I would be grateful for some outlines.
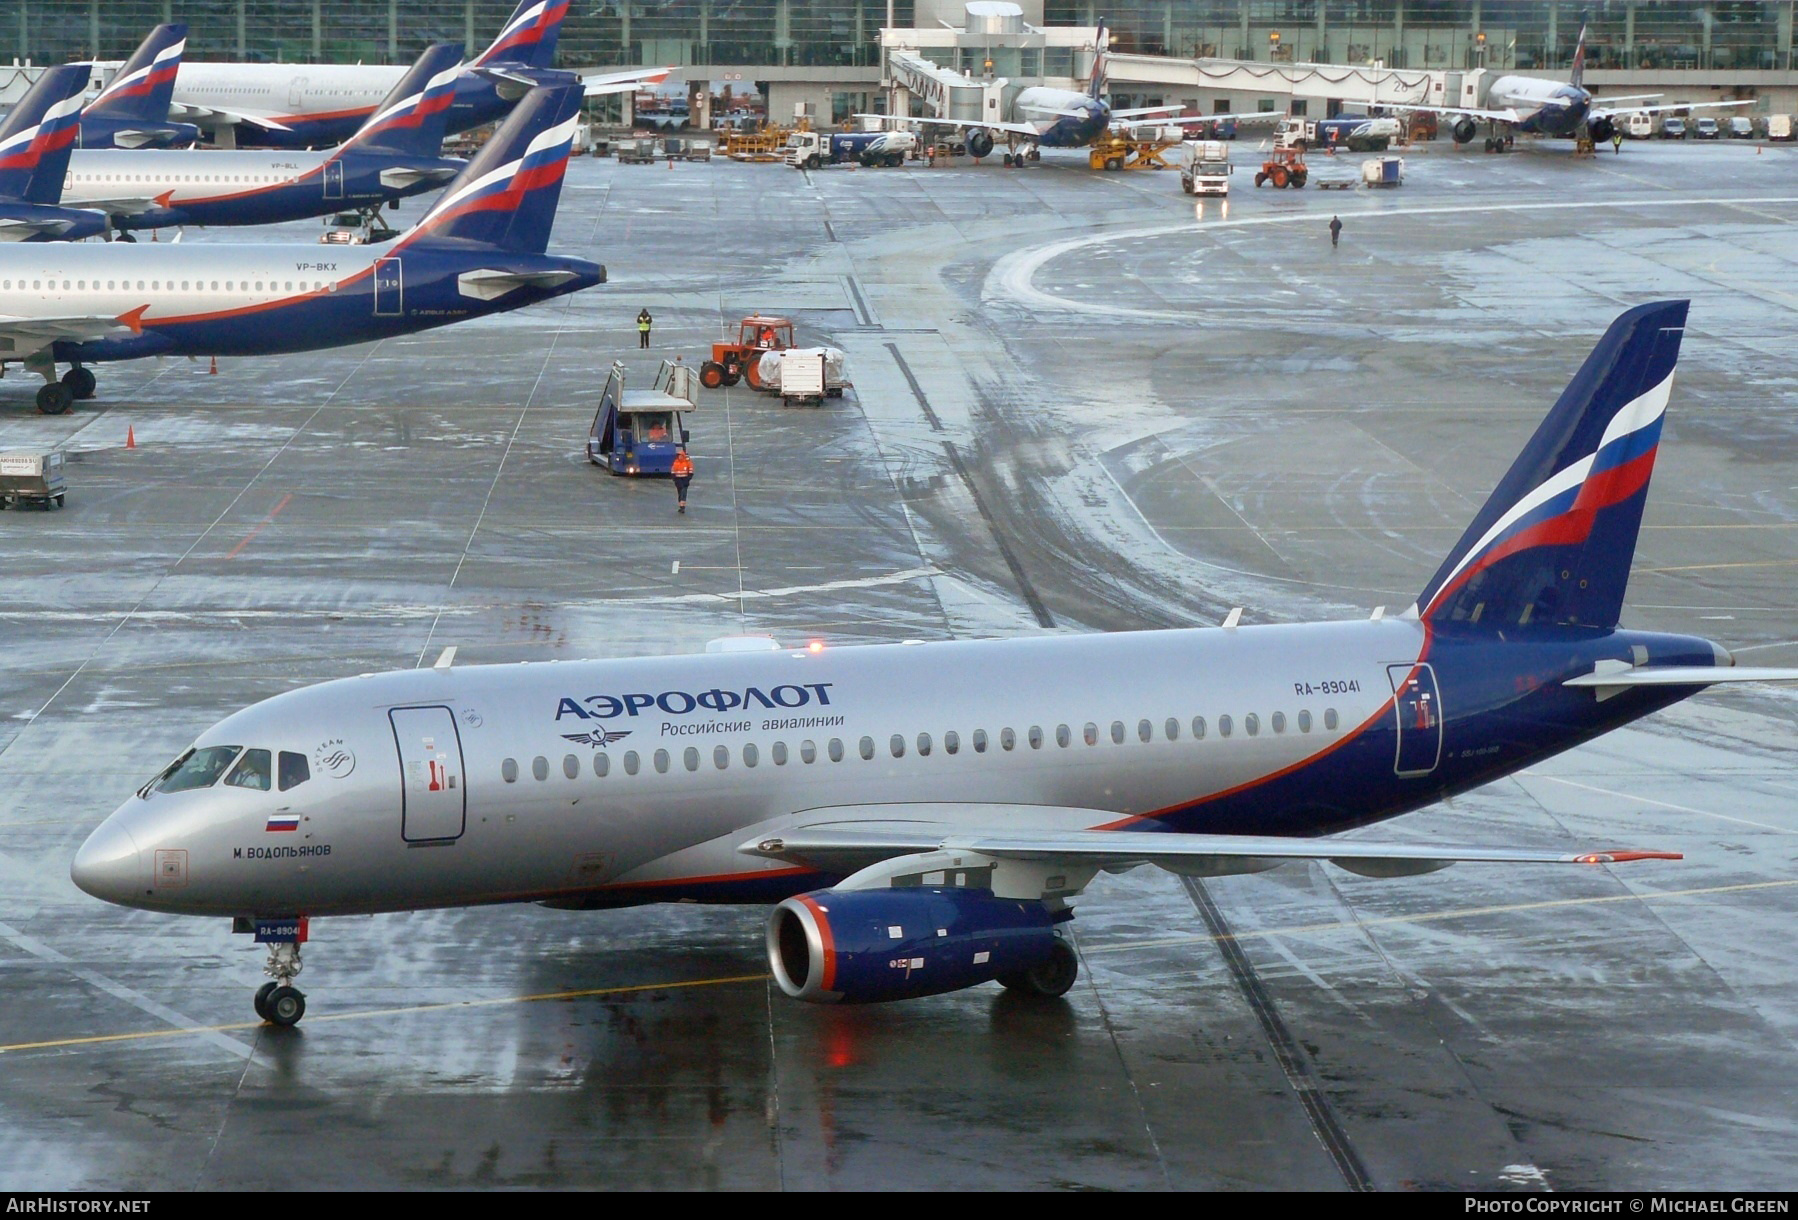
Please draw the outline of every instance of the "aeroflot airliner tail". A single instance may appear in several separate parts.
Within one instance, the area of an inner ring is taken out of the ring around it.
[[[1798,670],[1745,670],[1707,639],[1621,629],[1619,616],[1688,308],[1675,300],[1633,308],[1615,322],[1409,611],[1368,621],[860,647],[748,648],[741,639],[703,655],[560,663],[437,667],[327,681],[255,704],[214,725],[99,826],[73,861],[74,882],[96,898],[153,911],[231,917],[273,947],[256,1010],[279,1025],[301,1017],[306,999],[292,984],[310,917],[511,902],[584,909],[673,900],[776,903],[765,937],[772,974],[785,993],[805,1000],[863,1002],[921,996],[995,981],[1028,994],[1061,995],[1074,983],[1078,956],[1063,927],[1097,873],[1146,863],[1196,877],[1262,871],[1288,861],[1326,861],[1367,876],[1405,877],[1464,861],[1601,866],[1677,855],[1612,845],[1458,846],[1334,837],[1509,774],[1722,681],[1798,679]]]

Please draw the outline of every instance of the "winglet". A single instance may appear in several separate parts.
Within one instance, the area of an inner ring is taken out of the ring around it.
[[[153,198],[153,202],[160,208],[170,208],[174,190],[171,189]]]
[[[142,318],[150,306],[147,303],[118,316],[115,320],[128,328],[135,335],[141,335],[143,329]]]

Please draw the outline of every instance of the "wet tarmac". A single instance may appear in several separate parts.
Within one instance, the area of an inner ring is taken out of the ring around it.
[[[1464,866],[1415,880],[1369,881],[1316,865],[1196,884],[1148,870],[1099,880],[1078,909],[1083,979],[1061,1004],[1016,1004],[993,986],[905,1004],[838,1010],[788,1002],[764,976],[759,909],[672,907],[580,914],[516,907],[319,921],[305,955],[309,1014],[296,1030],[258,1026],[249,1008],[263,957],[222,923],[110,909],[73,889],[67,863],[90,829],[203,726],[293,685],[434,659],[491,661],[676,652],[740,630],[841,643],[1197,624],[1355,617],[1408,605],[1614,314],[1674,294],[1695,302],[1629,596],[1628,625],[1713,636],[1750,663],[1798,665],[1797,158],[1789,147],[1640,145],[1578,162],[1562,147],[1412,154],[1407,184],[1390,192],[1255,191],[1245,143],[1228,209],[1183,197],[1172,174],[1099,175],[1061,164],[797,173],[778,166],[573,164],[553,247],[606,262],[612,282],[554,305],[368,347],[293,357],[102,366],[99,400],[57,420],[34,413],[30,378],[0,381],[0,448],[69,447],[68,507],[0,518],[0,1188],[1176,1188],[1447,1189],[1788,1188],[1798,1170],[1798,696],[1773,690],[1706,695],[1449,804],[1362,833],[1548,847],[1644,846],[1685,851],[1686,861],[1583,870]],[[692,425],[698,477],[685,519],[666,483],[607,478],[581,448],[610,361],[646,376],[664,354],[696,362],[724,324],[760,309],[848,351],[854,392],[824,408],[789,409],[742,389],[708,393]],[[644,305],[658,320],[646,360],[631,327]]]

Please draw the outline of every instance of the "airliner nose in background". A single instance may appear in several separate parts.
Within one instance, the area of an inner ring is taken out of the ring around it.
[[[1333,837],[1505,776],[1720,682],[1798,679],[1798,670],[1742,669],[1709,640],[1621,629],[1624,593],[1687,316],[1684,300],[1631,308],[1612,325],[1410,610],[1364,621],[838,648],[727,647],[702,655],[528,665],[450,666],[354,677],[299,689],[248,707],[213,726],[99,826],[72,863],[75,883],[99,899],[157,912],[231,917],[274,945],[256,1011],[281,1025],[301,1019],[306,998],[292,986],[309,917],[527,901],[576,910],[666,901],[775,903],[765,937],[772,974],[787,995],[820,1002],[913,998],[994,981],[1028,994],[1061,995],[1074,983],[1078,958],[1060,930],[1097,874],[1148,863],[1198,877],[1257,872],[1287,861],[1327,861],[1363,875],[1404,878],[1462,862],[1607,864],[1676,855],[1643,850],[1465,847]],[[478,180],[439,207],[477,207]]]
[[[590,261],[546,253],[582,98],[580,87],[539,88],[525,99],[412,230],[386,245],[70,243],[0,247],[0,361],[21,363],[47,380],[36,396],[39,409],[55,415],[95,392],[91,363],[161,355],[252,355],[331,348],[422,330],[525,306],[605,282],[605,269]],[[60,381],[53,378],[58,363],[71,365]]]

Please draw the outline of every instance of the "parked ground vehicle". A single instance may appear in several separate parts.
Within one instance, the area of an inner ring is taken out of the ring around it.
[[[1703,140],[1716,140],[1720,138],[1721,130],[1718,122],[1714,117],[1704,116],[1696,118],[1693,133],[1696,139]]]
[[[735,385],[746,377],[752,388],[761,389],[756,364],[763,352],[792,348],[794,344],[793,322],[783,317],[752,315],[741,320],[738,338],[713,344],[711,359],[702,365],[700,371],[700,383],[709,389]]]
[[[685,415],[695,410],[696,389],[691,368],[665,359],[650,390],[626,390],[626,370],[622,362],[614,362],[590,430],[586,451],[591,462],[605,467],[614,475],[668,475],[677,450],[689,440]]]
[[[1795,127],[1793,115],[1776,113],[1766,116],[1765,129],[1767,138],[1771,141],[1787,142],[1793,140],[1798,133]]]
[[[1727,121],[1727,133],[1730,138],[1743,139],[1752,139],[1756,133],[1755,123],[1752,118],[1742,115],[1731,116]]]
[[[835,132],[797,131],[788,136],[783,158],[788,165],[805,169],[816,169],[826,164],[857,163],[865,167],[880,166],[899,167],[918,147],[918,138],[910,132],[894,130],[871,132]]]
[[[1662,121],[1660,135],[1662,139],[1679,139],[1683,140],[1687,138],[1687,125],[1684,119],[1670,116]]]
[[[1624,126],[1625,133],[1629,138],[1636,139],[1650,138],[1655,132],[1655,121],[1651,113],[1637,112],[1627,116]]]
[[[1356,152],[1384,151],[1401,133],[1400,121],[1389,118],[1373,118],[1363,115],[1344,114],[1331,119],[1319,120],[1288,118],[1282,121],[1275,135],[1275,146],[1282,148],[1344,148]]]
[[[1229,178],[1233,168],[1229,162],[1228,146],[1219,140],[1202,140],[1190,144],[1190,157],[1181,170],[1182,189],[1186,194],[1228,196]]]
[[[62,451],[14,451],[0,454],[0,508],[21,508],[28,504],[35,504],[46,510],[64,505],[66,482],[64,475],[65,456]]]
[[[1303,188],[1308,178],[1308,172],[1302,148],[1276,148],[1271,150],[1254,180],[1256,187],[1260,187],[1265,181],[1280,189],[1289,186]]]

